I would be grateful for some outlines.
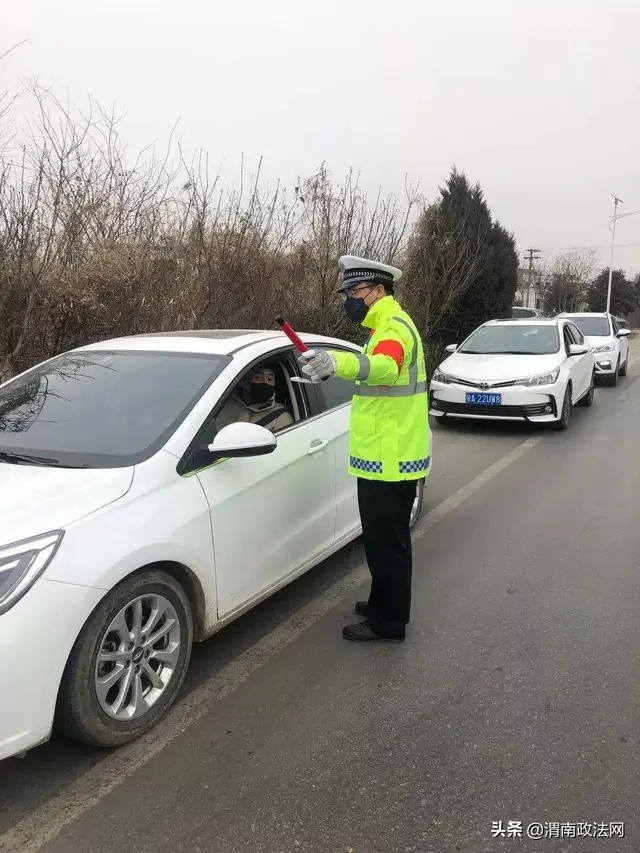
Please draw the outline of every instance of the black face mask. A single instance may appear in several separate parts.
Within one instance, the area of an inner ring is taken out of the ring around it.
[[[344,303],[344,309],[347,316],[353,323],[362,324],[368,313],[369,307],[365,302],[363,298],[348,296]]]
[[[275,389],[272,386],[265,383],[253,383],[249,385],[249,396],[252,402],[259,404],[264,404],[270,401],[273,397],[275,393]]]

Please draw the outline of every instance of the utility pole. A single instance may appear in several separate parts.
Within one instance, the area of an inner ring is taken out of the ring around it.
[[[528,261],[528,279],[527,298],[527,302],[529,301],[528,297],[532,286],[533,264],[534,260],[540,260],[540,251],[535,248],[529,248],[525,254],[525,257]]]
[[[611,250],[609,270],[607,295],[606,312],[610,314],[611,299],[612,281],[613,267],[614,263],[615,241],[616,223],[618,218],[617,211],[619,203],[623,203],[621,199],[612,194],[611,194],[614,200],[614,210],[612,222],[613,222],[612,233]]]

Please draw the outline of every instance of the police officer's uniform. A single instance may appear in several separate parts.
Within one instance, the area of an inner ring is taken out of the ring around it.
[[[344,628],[343,635],[352,640],[403,639],[410,614],[412,564],[410,529],[410,516],[416,492],[416,481],[426,477],[430,469],[430,458],[426,366],[421,339],[414,323],[392,295],[385,295],[373,304],[361,321],[369,331],[369,339],[361,355],[343,352],[307,353],[301,357],[304,373],[317,381],[332,375],[355,382],[350,428],[349,472],[358,478],[358,497],[366,557],[373,578],[368,602],[357,602],[356,612],[365,617],[365,622]],[[351,256],[339,259],[343,272],[340,290],[347,294],[356,286],[382,284],[391,292],[402,271],[390,266]],[[358,316],[363,307],[354,304],[353,316]]]

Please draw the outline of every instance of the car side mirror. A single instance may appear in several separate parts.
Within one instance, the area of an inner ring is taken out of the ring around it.
[[[457,350],[458,346],[456,344],[453,344],[446,346],[445,351],[449,353],[455,353]]]
[[[273,452],[277,446],[277,439],[270,431],[263,427],[252,423],[237,422],[227,425],[216,435],[213,442],[208,447],[208,452],[213,459],[248,457],[265,455]]]
[[[575,344],[571,344],[569,348],[569,356],[574,357],[584,355],[591,351],[588,346]]]
[[[631,330],[630,330],[626,328],[622,328],[618,331],[617,336],[618,338],[629,337],[631,334]]]

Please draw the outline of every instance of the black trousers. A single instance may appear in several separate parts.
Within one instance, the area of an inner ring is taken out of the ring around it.
[[[403,636],[410,616],[412,565],[412,555],[410,525],[411,512],[416,492],[416,481],[389,482],[375,481],[358,478],[358,498],[366,558],[372,578],[371,590],[368,602],[370,615],[367,621],[374,630],[389,636]]]

